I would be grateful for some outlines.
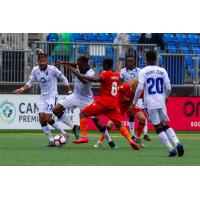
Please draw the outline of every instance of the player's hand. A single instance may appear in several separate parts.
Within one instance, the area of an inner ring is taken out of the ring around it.
[[[24,91],[22,90],[24,89],[21,88],[17,89],[11,92],[13,94],[17,94],[17,95],[22,93]]]
[[[133,114],[133,111],[135,107],[135,104],[131,104],[128,110],[128,114],[129,116]]]

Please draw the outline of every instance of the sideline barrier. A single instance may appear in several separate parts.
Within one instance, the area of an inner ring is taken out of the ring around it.
[[[6,130],[15,129],[22,129],[26,130],[33,129],[41,129],[38,118],[38,109],[36,105],[39,95],[0,95],[0,125],[1,129],[8,129]],[[200,97],[170,97],[167,105],[168,113],[170,120],[170,125],[176,130],[200,130]],[[68,116],[72,119],[75,124],[79,124],[79,110],[78,108],[73,111],[67,110]],[[96,130],[95,126],[91,119],[89,121],[89,130]],[[100,116],[100,120],[105,124],[108,121],[106,117]],[[128,125],[126,115],[123,119],[124,125]],[[62,127],[66,129],[70,128],[62,123]],[[60,95],[59,99],[65,98],[65,95]],[[153,130],[153,128],[150,124],[149,130]]]

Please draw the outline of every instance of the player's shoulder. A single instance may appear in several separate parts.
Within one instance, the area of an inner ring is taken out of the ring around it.
[[[48,69],[53,70],[58,70],[58,68],[53,65],[47,65]]]
[[[35,72],[39,70],[39,66],[35,66],[32,68],[32,72]]]
[[[120,73],[125,73],[126,72],[126,68],[122,68],[120,71]]]
[[[95,71],[94,70],[90,68],[86,73],[86,75],[95,75]]]

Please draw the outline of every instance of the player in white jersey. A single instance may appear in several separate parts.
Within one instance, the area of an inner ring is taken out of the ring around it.
[[[63,123],[68,124],[73,128],[73,124],[71,120],[69,119],[64,111],[67,109],[74,109],[78,107],[82,111],[87,105],[91,104],[94,100],[92,89],[92,83],[80,77],[75,77],[74,89],[73,93],[64,99],[57,103],[53,110],[54,113]],[[69,68],[76,69],[75,71],[71,70],[73,71],[74,75],[76,70],[80,71],[80,73],[86,76],[93,77],[95,74],[94,70],[91,69],[88,63],[88,58],[84,56],[80,56],[77,61],[77,63],[63,62],[58,62],[58,64],[60,63]],[[107,131],[106,127],[101,124],[97,117],[91,117],[95,124],[99,129],[105,136],[108,141],[108,143],[111,148],[115,148],[115,144],[114,143],[111,139]]]
[[[169,120],[167,113],[165,104],[171,91],[171,86],[169,78],[167,73],[165,69],[158,66],[156,66],[157,56],[156,52],[152,51],[148,51],[146,54],[146,64],[147,66],[142,69],[139,73],[139,83],[136,90],[134,99],[133,103],[130,107],[130,110],[134,108],[143,88],[144,88],[144,105],[147,110],[148,116],[150,121],[153,125],[161,142],[169,149],[169,157],[176,156],[178,150],[178,156],[183,156],[184,152],[183,145],[179,141],[173,129],[165,123]],[[177,150],[176,152],[175,147]]]
[[[55,106],[58,93],[57,90],[57,85],[58,79],[60,79],[66,87],[67,92],[71,91],[67,78],[54,66],[52,66],[48,65],[47,56],[45,53],[40,53],[38,56],[38,63],[39,65],[34,67],[31,72],[31,74],[28,82],[22,87],[13,91],[13,93],[18,94],[22,93],[26,91],[30,88],[31,88],[34,82],[38,82],[40,87],[41,92],[38,104],[39,110],[39,120],[42,127],[43,133],[47,136],[49,140],[48,144],[43,146],[50,147],[54,147],[54,139],[48,126],[48,124],[49,124],[61,134],[63,134],[67,139],[67,135],[65,131],[60,127],[59,123],[54,121],[52,117],[53,112],[52,111],[54,106]]]
[[[122,82],[129,82],[130,80],[134,78],[138,78],[139,71],[141,70],[140,68],[136,67],[135,62],[135,56],[133,55],[127,55],[125,59],[125,68],[122,68],[120,71],[120,77]],[[134,117],[130,117],[132,118],[129,118],[129,126],[130,132],[132,136],[133,141],[134,140],[136,136],[135,137],[134,124]],[[144,135],[143,139],[147,141],[151,141],[151,140],[148,134],[147,129],[147,119],[146,119],[144,128],[143,133],[144,131]],[[139,99],[137,103],[137,105],[138,107],[143,109],[144,108],[142,99]]]

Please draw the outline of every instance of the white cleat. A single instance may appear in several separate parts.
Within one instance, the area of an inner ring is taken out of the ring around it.
[[[94,148],[98,148],[96,149],[100,148],[100,147],[102,143],[103,142],[98,141],[94,146]]]

